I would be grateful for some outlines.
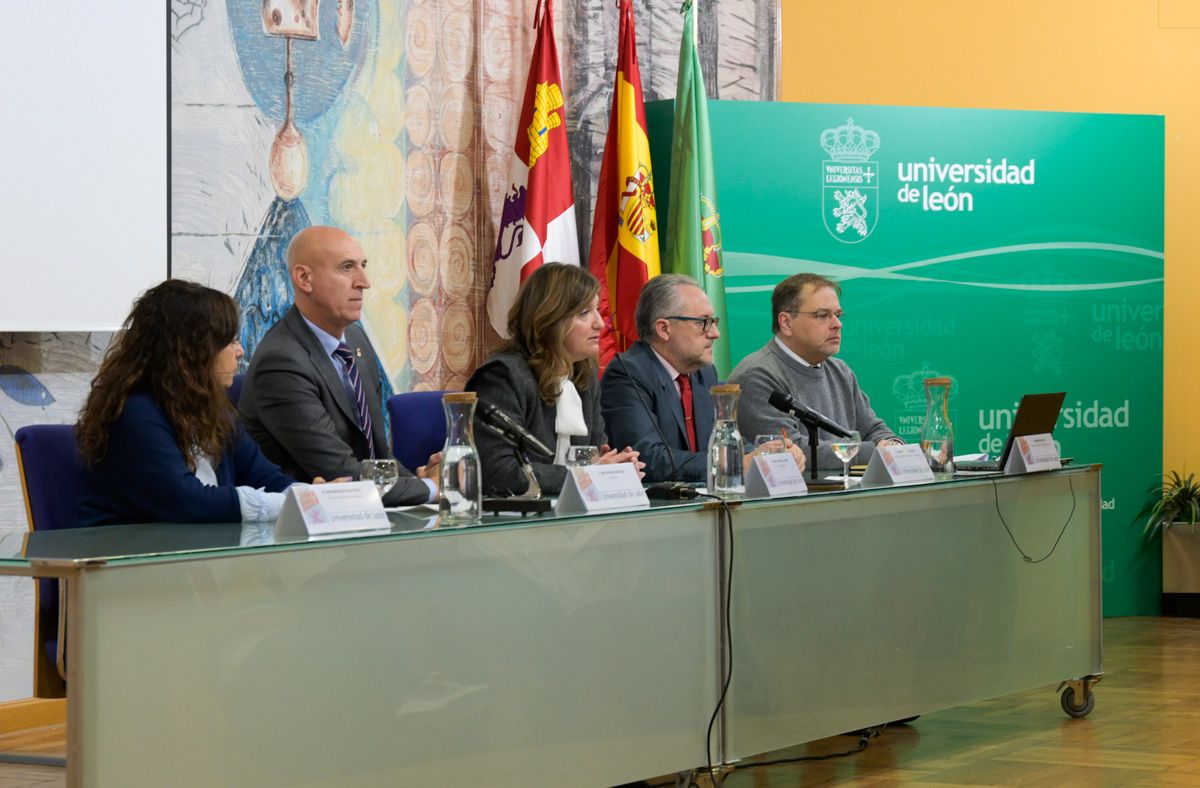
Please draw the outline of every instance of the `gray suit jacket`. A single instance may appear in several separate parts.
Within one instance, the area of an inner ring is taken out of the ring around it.
[[[520,422],[552,451],[557,443],[555,406],[546,404],[540,397],[533,372],[526,361],[516,354],[494,354],[478,368],[466,384],[466,390],[477,392],[480,399],[492,403]],[[479,427],[473,432],[481,461],[485,494],[503,496],[524,493],[528,486],[515,449],[486,429]],[[571,445],[593,445],[599,447],[607,442],[599,399],[599,387],[594,379],[589,386],[580,392],[584,417],[589,429],[588,436],[572,436]],[[561,491],[566,475],[566,467],[545,462],[530,462],[538,483],[546,495],[556,495]]]
[[[705,480],[708,444],[714,420],[714,411],[709,389],[717,383],[717,372],[711,365],[689,375],[692,385],[694,414],[698,452],[688,451],[683,410],[678,389],[648,344],[640,341],[609,363],[601,383],[601,397],[603,413],[614,447],[630,446],[639,451],[648,482],[667,481],[699,482]]]
[[[245,377],[238,407],[242,422],[268,458],[296,478],[308,481],[317,476],[331,479],[346,476],[359,479],[359,463],[370,456],[367,440],[358,424],[355,406],[327,354],[294,305],[266,334],[254,354]],[[356,361],[372,421],[372,439],[377,458],[392,458],[385,431],[377,357],[370,342],[359,325],[351,325],[345,332],[346,345],[362,354]],[[401,465],[401,480],[383,499],[386,506],[425,502],[430,494],[426,484]]]

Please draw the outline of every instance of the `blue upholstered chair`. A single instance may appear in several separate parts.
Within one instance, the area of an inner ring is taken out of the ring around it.
[[[15,436],[18,465],[30,528],[34,530],[48,530],[73,527],[79,502],[83,494],[85,480],[84,469],[75,440],[73,425],[30,425],[18,429]],[[38,580],[35,625],[35,694],[42,697],[61,696],[65,677],[65,614],[60,616],[60,581],[49,579]]]
[[[412,471],[425,464],[431,454],[441,450],[446,440],[445,419],[441,398],[446,391],[422,391],[397,394],[390,397],[387,404],[391,428],[391,439],[393,454],[405,467]]]

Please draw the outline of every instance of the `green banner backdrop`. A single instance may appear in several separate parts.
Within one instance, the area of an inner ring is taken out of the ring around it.
[[[770,291],[784,276],[808,270],[840,280],[845,317],[842,357],[856,371],[877,412],[904,438],[916,441],[924,416],[923,378],[942,374],[953,378],[951,409],[958,453],[1001,450],[1016,406],[1023,393],[1065,390],[1068,395],[1054,435],[1064,456],[1103,464],[1104,612],[1106,616],[1158,613],[1161,563],[1156,552],[1142,548],[1137,516],[1161,470],[1162,419],[1164,122],[1162,117],[1041,112],[714,101],[710,105],[729,325],[734,363],[770,338]],[[647,105],[660,220],[667,215],[672,101]],[[1036,559],[1051,549],[1049,544],[1022,546]]]

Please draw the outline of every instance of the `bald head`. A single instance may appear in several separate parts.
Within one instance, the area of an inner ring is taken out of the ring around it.
[[[348,326],[361,318],[364,291],[371,286],[366,273],[367,260],[360,244],[344,231],[334,227],[317,226],[307,228],[296,235],[288,246],[288,267],[293,286],[296,307],[310,321],[333,336],[340,337]]]
[[[327,226],[313,226],[304,229],[294,236],[288,247],[287,258],[289,272],[293,271],[298,264],[312,265],[337,256],[348,249],[351,244],[361,252],[361,248],[351,236],[339,228]]]

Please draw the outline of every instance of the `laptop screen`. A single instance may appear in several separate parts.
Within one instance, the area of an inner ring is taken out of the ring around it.
[[[1056,393],[1030,394],[1023,396],[1020,402],[1003,452],[999,459],[999,468],[1004,468],[1017,437],[1053,433],[1065,396],[1065,391]]]

